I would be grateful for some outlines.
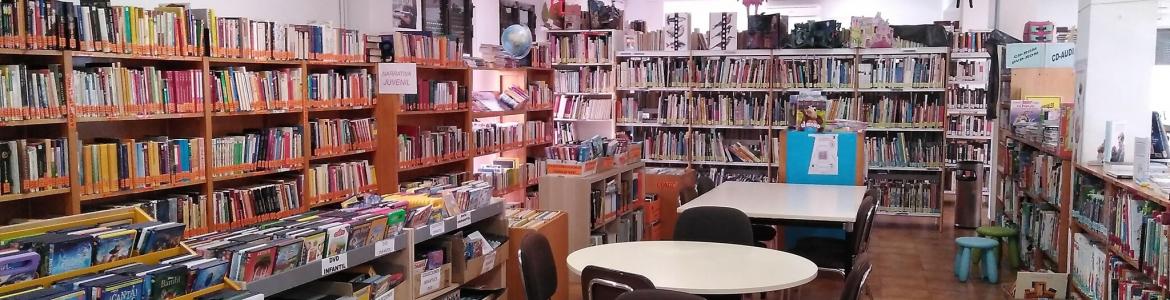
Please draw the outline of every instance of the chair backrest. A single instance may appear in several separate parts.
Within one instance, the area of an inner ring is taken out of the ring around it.
[[[876,211],[876,205],[875,198],[872,191],[867,191],[860,206],[856,216],[856,221],[854,224],[854,231],[848,234],[853,246],[852,250],[854,255],[862,253],[868,248],[868,244],[870,231]]]
[[[557,280],[556,263],[552,253],[550,244],[544,235],[535,232],[526,236],[522,241],[518,256],[523,285],[527,299],[536,300],[542,300],[549,299],[557,290]]]
[[[711,179],[705,176],[698,176],[696,183],[696,187],[697,191],[700,196],[712,190],[716,187],[716,183]]]
[[[678,217],[674,234],[674,240],[685,241],[712,242],[720,243],[737,244],[748,246],[754,246],[754,239],[750,221],[746,214],[736,209],[727,207],[696,207],[685,210]]]
[[[617,298],[617,296],[630,291],[644,289],[653,289],[654,285],[649,279],[642,275],[590,265],[585,267],[581,273],[582,294],[584,300],[612,300]]]
[[[864,253],[856,257],[851,271],[846,278],[844,288],[841,295],[840,300],[857,300],[861,294],[865,283],[872,268],[869,255]]]
[[[656,289],[644,289],[628,292],[620,295],[615,299],[620,300],[660,300],[664,299],[677,300],[704,300],[704,298],[699,296],[675,291]]]

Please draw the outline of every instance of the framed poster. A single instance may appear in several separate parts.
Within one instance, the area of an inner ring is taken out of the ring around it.
[[[418,31],[422,29],[421,10],[421,5],[420,0],[393,0],[393,14],[397,29],[401,31]]]

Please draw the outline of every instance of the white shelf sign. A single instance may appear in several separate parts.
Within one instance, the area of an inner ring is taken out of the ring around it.
[[[438,268],[423,272],[420,276],[419,294],[426,294],[432,292],[441,288],[441,268]]]
[[[496,254],[493,250],[493,252],[485,254],[484,256],[483,263],[481,270],[481,274],[487,272],[495,266]]]
[[[375,256],[378,257],[386,255],[394,252],[395,248],[395,238],[389,238],[391,239],[380,240],[375,243]]]
[[[343,253],[341,254],[323,259],[321,263],[322,269],[321,274],[323,276],[338,272],[344,270],[348,268],[347,253]]]
[[[392,300],[396,297],[395,296],[396,289],[391,289],[391,290],[376,297],[375,300]]]
[[[429,232],[432,237],[440,235],[446,232],[445,225],[445,220],[438,222],[430,225],[429,227],[430,231]]]
[[[463,212],[457,216],[457,227],[462,228],[467,226],[471,224],[471,212]]]
[[[418,94],[418,89],[417,84],[418,80],[416,64],[412,63],[378,63],[377,70],[378,94]]]

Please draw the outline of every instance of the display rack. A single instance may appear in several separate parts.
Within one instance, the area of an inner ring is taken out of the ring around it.
[[[547,175],[540,178],[539,190],[541,202],[539,209],[561,211],[571,216],[568,222],[568,237],[569,251],[574,251],[589,246],[592,234],[596,232],[612,232],[619,230],[611,227],[619,223],[614,221],[628,217],[632,213],[641,212],[644,195],[642,175],[645,162],[638,162],[625,165],[615,166],[611,169],[584,176],[575,175]],[[591,192],[597,190],[604,190],[607,181],[625,182],[632,180],[636,185],[636,194],[619,195],[618,207],[609,207],[613,211],[605,212],[592,207]],[[594,210],[598,210],[598,219],[595,223],[590,220]]]

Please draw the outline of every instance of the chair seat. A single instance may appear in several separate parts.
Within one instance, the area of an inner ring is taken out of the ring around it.
[[[962,247],[968,248],[981,249],[991,249],[998,246],[999,243],[993,239],[978,237],[960,237],[955,240],[958,245]]]
[[[776,231],[773,227],[766,225],[756,224],[752,224],[753,237],[757,241],[769,241],[774,239],[776,235]]]
[[[981,226],[976,229],[976,233],[981,236],[996,237],[1012,237],[1017,236],[1018,232],[1017,230],[1012,228],[1001,226]]]

